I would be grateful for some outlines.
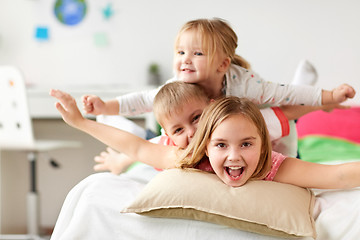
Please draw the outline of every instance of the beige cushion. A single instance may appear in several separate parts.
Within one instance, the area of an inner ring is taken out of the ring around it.
[[[312,213],[314,201],[314,195],[310,190],[287,184],[260,180],[249,182],[243,186],[235,188],[227,186],[214,174],[208,173],[193,169],[186,170],[172,169],[158,174],[144,189],[137,197],[133,203],[121,212],[126,213],[135,213],[155,217],[179,218],[199,220],[224,225],[243,230],[273,236],[284,237],[307,236],[315,238],[316,234]]]

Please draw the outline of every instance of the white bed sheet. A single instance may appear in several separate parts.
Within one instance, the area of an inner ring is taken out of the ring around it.
[[[119,212],[134,200],[136,196],[150,179],[155,176],[158,172],[152,168],[144,165],[140,165],[132,171],[118,176],[108,173],[97,173],[86,178],[74,187],[69,193],[60,212],[51,240],[61,240],[84,239],[88,240],[109,239],[144,239],[148,240],[175,239],[222,239],[226,240],[237,239],[260,240],[273,240],[277,238],[256,234],[210,223],[192,220],[158,218],[154,218],[132,214],[123,214]],[[344,191],[319,191],[316,203],[316,226],[318,234],[318,240],[359,239],[360,233],[360,188]],[[303,240],[308,240],[313,238],[299,238]]]

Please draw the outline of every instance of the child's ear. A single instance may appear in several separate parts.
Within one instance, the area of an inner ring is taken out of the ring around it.
[[[231,59],[228,57],[226,57],[221,64],[218,69],[219,72],[226,72],[228,69],[231,63]]]

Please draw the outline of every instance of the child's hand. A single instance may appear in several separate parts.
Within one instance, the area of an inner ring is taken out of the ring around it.
[[[98,115],[103,114],[105,107],[105,102],[99,97],[95,95],[85,95],[82,97],[83,107],[83,111],[87,114]]]
[[[341,103],[348,99],[348,98],[352,98],[354,97],[356,92],[355,91],[350,85],[346,84],[343,84],[338,87],[332,90],[332,94],[333,102],[336,103]]]
[[[133,161],[126,155],[118,152],[109,147],[105,151],[100,153],[100,155],[95,157],[94,159],[97,164],[94,166],[94,170],[97,171],[109,171],[114,174],[118,175],[126,170],[134,161]]]
[[[63,120],[68,124],[71,126],[75,127],[80,126],[80,125],[84,119],[78,108],[75,100],[71,95],[66,93],[59,90],[57,90],[51,89],[49,94],[54,97],[56,98],[61,102],[56,102],[55,106],[62,116]]]

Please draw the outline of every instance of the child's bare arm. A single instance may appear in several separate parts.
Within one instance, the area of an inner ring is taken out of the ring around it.
[[[59,90],[51,90],[50,95],[58,99],[60,101],[56,103],[56,107],[61,114],[65,122],[71,126],[80,130],[94,137],[105,144],[120,152],[123,152],[135,161],[140,161],[157,168],[166,169],[175,167],[176,162],[180,151],[177,147],[173,147],[154,144],[133,134],[83,117],[80,112],[73,97],[66,93]]]
[[[295,158],[286,158],[280,167],[274,179],[274,181],[292,184],[302,187],[325,189],[346,189],[355,187],[360,186],[360,162],[353,162],[335,165],[330,165],[320,164],[303,161],[299,159]]]
[[[334,109],[346,109],[350,107],[348,106],[337,104],[326,104],[328,105],[316,106],[310,106],[292,105],[288,105],[280,106],[280,108],[284,114],[288,119],[289,120],[294,120],[299,118],[304,115],[313,111],[322,110],[327,112],[331,112]]]

